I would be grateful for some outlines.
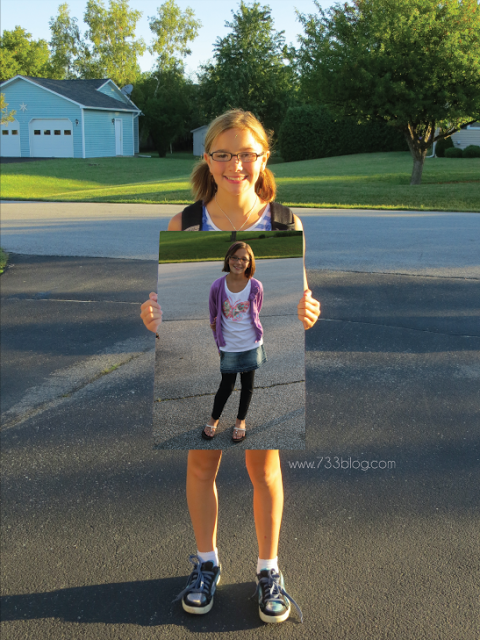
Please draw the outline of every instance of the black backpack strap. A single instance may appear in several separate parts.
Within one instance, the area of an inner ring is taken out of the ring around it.
[[[295,226],[294,217],[293,213],[290,208],[275,202],[271,202],[270,207],[272,227],[273,230],[293,230]],[[182,213],[182,230],[199,230],[202,222],[203,208],[203,201],[199,200],[193,204],[186,207]]]
[[[295,226],[294,215],[290,208],[275,202],[271,202],[270,207],[272,227],[273,230],[294,230]]]
[[[182,212],[182,230],[199,230],[201,226],[202,221],[203,209],[203,200],[198,200],[193,204],[186,207]]]

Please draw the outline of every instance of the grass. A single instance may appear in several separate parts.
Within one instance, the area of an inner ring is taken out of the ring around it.
[[[280,157],[272,167],[278,184],[278,194],[276,200],[290,206],[308,207],[464,211],[480,212],[480,158],[464,159],[435,158],[426,160],[421,186],[409,186],[412,163],[411,154],[404,152],[386,153],[361,154],[289,163],[282,163]],[[2,165],[1,192],[4,199],[61,201],[144,203],[192,203],[189,177],[196,159],[183,152],[164,158],[119,158],[65,159]]]
[[[4,271],[8,262],[9,253],[8,255],[1,247],[0,250],[0,273],[1,275]]]
[[[223,261],[226,253],[231,244],[231,232],[203,233],[189,233],[168,231],[160,233],[160,263],[208,261]],[[266,259],[303,257],[303,245],[302,232],[298,232],[294,235],[290,232],[261,231],[257,232],[247,231],[237,233],[236,239],[249,243],[256,259]]]

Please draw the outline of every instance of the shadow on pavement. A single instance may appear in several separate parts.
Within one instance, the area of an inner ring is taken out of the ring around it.
[[[210,633],[253,629],[263,627],[264,623],[259,620],[256,601],[250,597],[255,593],[255,582],[220,585],[215,596],[215,610],[213,615],[195,616],[184,612],[180,602],[172,602],[172,594],[180,593],[185,586],[185,578],[173,578],[162,580],[153,580],[97,585],[56,590],[51,592],[5,596],[1,598],[2,621],[12,621],[51,618],[56,618],[65,622],[80,623],[99,623],[117,625],[126,624],[140,626],[156,627],[164,625],[182,627],[193,632],[198,632],[200,625],[208,620],[208,629]],[[287,624],[299,624],[296,615],[292,612]]]

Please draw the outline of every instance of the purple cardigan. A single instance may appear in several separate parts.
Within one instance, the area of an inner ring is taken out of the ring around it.
[[[217,347],[224,347],[226,344],[222,334],[221,325],[221,312],[224,302],[227,298],[224,286],[226,275],[214,281],[210,290],[209,300],[210,322],[212,325],[215,318],[217,318],[216,329],[214,335]],[[261,309],[263,301],[263,287],[260,281],[256,280],[255,278],[251,278],[251,290],[249,298],[252,323],[255,329],[257,343],[263,336],[263,329],[259,319],[259,313]]]

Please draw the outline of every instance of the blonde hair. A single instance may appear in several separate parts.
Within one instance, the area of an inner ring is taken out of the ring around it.
[[[256,271],[255,258],[253,252],[251,248],[247,243],[240,241],[235,241],[230,247],[227,252],[224,260],[224,264],[222,272],[230,272],[229,259],[235,254],[237,250],[241,248],[245,249],[248,253],[250,261],[249,265],[245,272],[245,276],[249,279],[251,279]]]
[[[262,147],[264,151],[270,151],[270,136],[259,121],[251,112],[240,109],[232,109],[219,116],[211,122],[205,136],[204,146],[205,153],[209,153],[216,137],[227,130],[234,129],[249,130],[255,139]],[[192,189],[195,200],[202,200],[206,203],[213,199],[217,188],[206,161],[202,158],[194,167],[191,176]],[[255,191],[261,200],[269,202],[274,200],[276,193],[276,186],[273,173],[266,167],[259,177],[255,185]]]

